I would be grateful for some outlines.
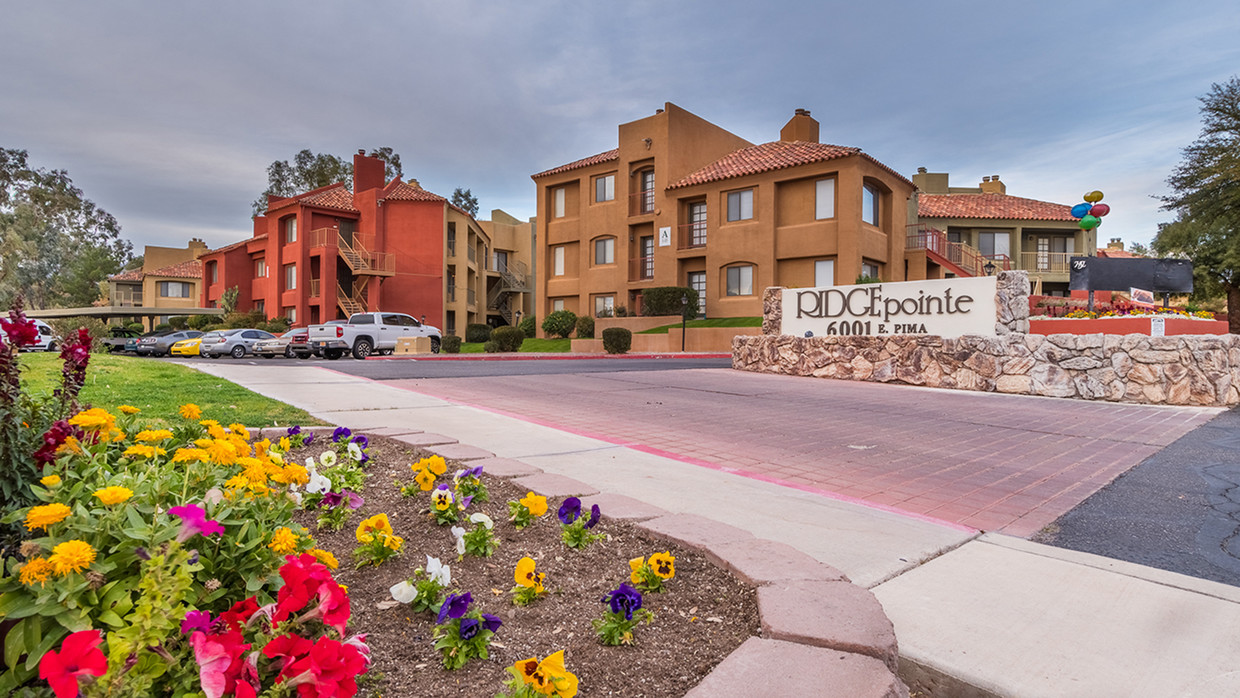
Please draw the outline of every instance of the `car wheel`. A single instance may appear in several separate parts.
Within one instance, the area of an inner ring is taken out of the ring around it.
[[[326,359],[331,360],[337,360],[341,358],[343,354],[343,350],[337,349],[332,349],[328,350],[325,350],[324,355]]]
[[[58,350],[58,345],[54,342],[50,342],[45,350],[48,352],[54,352]]]
[[[367,358],[372,352],[373,348],[369,339],[360,339],[355,342],[352,350],[352,354],[355,359],[361,360]]]
[[[232,358],[239,359],[245,356],[246,350],[245,345],[235,345],[231,351]]]
[[[432,354],[436,354],[440,353],[441,340],[437,337],[431,337],[431,350]]]
[[[296,354],[291,348],[286,346],[284,353],[284,357],[289,359],[293,358]]]
[[[312,354],[308,353],[299,353],[295,355],[299,359],[305,360],[311,358]]]
[[[263,358],[270,359],[274,359],[276,355],[272,354],[262,354]]]

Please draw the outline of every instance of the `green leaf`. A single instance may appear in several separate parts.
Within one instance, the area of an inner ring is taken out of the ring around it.
[[[70,634],[62,628],[54,627],[49,629],[48,633],[43,636],[42,640],[34,650],[27,655],[27,660],[24,666],[25,669],[32,670],[37,666],[42,657],[64,638]]]
[[[16,666],[23,654],[27,653],[27,646],[25,640],[25,634],[24,629],[20,626],[33,621],[27,620],[22,623],[10,629],[5,639],[4,646],[4,658],[6,666]]]
[[[39,605],[35,599],[24,593],[13,592],[0,595],[0,617],[10,619],[25,618],[39,611]]]
[[[122,627],[126,624],[121,617],[111,610],[106,610],[97,615],[97,620],[112,627],[118,628]]]

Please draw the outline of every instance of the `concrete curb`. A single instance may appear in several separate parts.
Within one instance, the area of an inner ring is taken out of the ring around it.
[[[460,354],[368,356],[366,361],[406,361],[410,360],[427,361],[520,361],[543,360],[592,360],[605,359],[609,360],[642,359],[731,358],[731,353],[710,352],[613,354],[558,353],[528,353]]]

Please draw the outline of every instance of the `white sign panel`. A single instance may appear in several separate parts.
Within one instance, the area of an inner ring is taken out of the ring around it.
[[[1161,317],[1151,317],[1151,330],[1150,337],[1161,337],[1165,336],[1165,318]]]
[[[795,336],[854,335],[920,334],[953,337],[965,335],[995,335],[997,279],[992,276],[983,277],[883,283],[803,289],[785,289],[782,293],[782,333]]]
[[[667,227],[659,227],[659,247],[671,246],[671,226]]]

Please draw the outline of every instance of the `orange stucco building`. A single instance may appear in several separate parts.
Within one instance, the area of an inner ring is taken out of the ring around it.
[[[660,286],[688,286],[698,290],[702,312],[709,317],[761,316],[763,288],[850,284],[863,274],[886,281],[903,281],[907,208],[914,184],[860,149],[819,143],[819,123],[799,108],[775,141],[756,145],[670,103],[651,116],[619,126],[618,148],[532,175],[537,187],[537,257],[539,269],[534,301],[539,317],[561,308],[582,315],[607,316],[623,305],[630,314],[640,313],[643,289]]]
[[[416,180],[385,182],[383,160],[355,154],[352,192],[343,182],[287,198],[271,197],[266,214],[253,219],[253,237],[203,254],[203,307],[218,307],[225,289],[239,288],[238,311],[260,310],[270,317],[284,316],[294,325],[316,324],[365,311],[401,312],[418,317],[450,334],[461,334],[468,323],[504,324],[514,319],[517,311],[529,312],[530,227],[498,211],[501,218],[486,227],[443,197],[422,189]]]

